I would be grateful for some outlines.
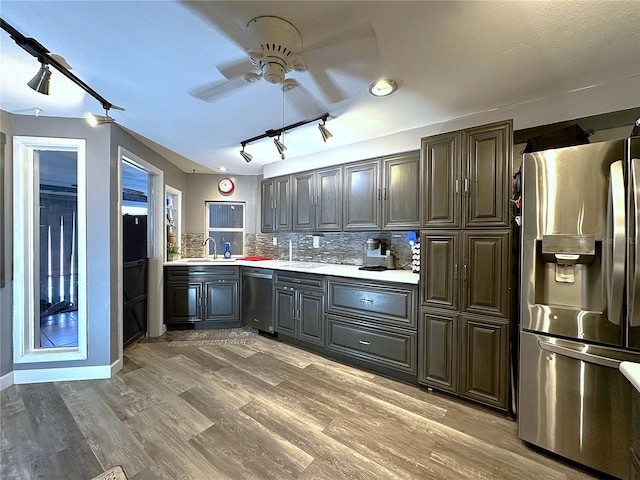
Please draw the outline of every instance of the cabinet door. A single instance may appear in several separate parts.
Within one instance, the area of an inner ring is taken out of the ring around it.
[[[275,230],[280,231],[287,231],[291,230],[292,212],[290,184],[290,179],[289,175],[284,177],[276,177],[275,182]]]
[[[295,292],[292,288],[286,287],[275,289],[274,305],[276,325],[276,330],[278,333],[287,335],[295,338],[295,319],[294,315],[295,303]]]
[[[170,323],[200,322],[202,315],[202,283],[197,283],[168,283],[165,293],[165,323],[172,324]]]
[[[235,280],[227,280],[222,279],[205,282],[206,294],[205,320],[216,322],[239,322],[240,318],[239,311],[239,281]]]
[[[292,198],[293,230],[314,230],[316,225],[315,188],[315,176],[314,172],[303,172],[291,176],[292,187],[291,192]]]
[[[377,230],[381,229],[380,220],[380,212],[381,194],[379,174],[379,160],[374,160],[344,165],[344,201],[345,205],[344,218],[344,231]]]
[[[461,148],[462,136],[461,132],[455,132],[423,138],[421,142],[421,151],[423,166],[424,202],[423,207],[423,227],[428,228],[460,228],[461,222],[461,187],[462,175]]]
[[[464,397],[503,409],[507,410],[508,374],[508,321],[504,320],[480,319],[460,315],[460,341],[461,357],[460,380],[460,395]]]
[[[337,167],[320,170],[316,173],[316,226],[318,231],[342,231],[342,167]]]
[[[478,232],[466,231],[463,235],[463,304],[462,308],[465,312],[496,316],[505,318],[509,317],[509,260],[510,256],[509,241],[509,231],[485,232]]]
[[[424,311],[421,316],[418,329],[419,334],[418,357],[419,366],[417,382],[454,393],[458,393],[458,324],[456,315],[449,315]]]
[[[418,151],[390,157],[383,158],[383,186],[382,193],[383,229],[404,229],[419,228],[421,223],[420,214],[421,196],[420,155]]]
[[[261,183],[261,230],[263,233],[275,231],[275,179],[271,179],[263,180]]]
[[[508,121],[465,130],[465,157],[466,168],[464,184],[466,202],[464,220],[464,227],[509,227],[510,223],[509,202],[511,191],[511,162],[513,137],[512,122]]]
[[[459,301],[460,241],[460,231],[426,230],[421,232],[420,240],[421,258],[420,286],[421,290],[421,301],[423,306],[459,310]]]
[[[298,329],[296,338],[300,340],[322,346],[324,346],[325,333],[324,330],[324,295],[320,293],[309,291],[298,291],[297,307],[297,311],[296,315],[298,324]]]

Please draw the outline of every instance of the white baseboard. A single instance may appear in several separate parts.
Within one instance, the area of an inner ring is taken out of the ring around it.
[[[13,385],[14,383],[14,373],[13,371],[1,376],[0,377],[0,391],[1,391]]]
[[[13,378],[13,383],[18,384],[43,383],[46,382],[83,380],[102,379],[110,378],[123,367],[122,359],[119,359],[110,365],[100,366],[73,367],[42,369],[35,369],[15,370],[12,372]]]

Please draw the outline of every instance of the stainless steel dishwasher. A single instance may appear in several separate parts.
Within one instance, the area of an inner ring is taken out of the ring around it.
[[[242,323],[260,330],[271,333],[275,333],[273,309],[273,270],[253,267],[243,267],[242,306]]]

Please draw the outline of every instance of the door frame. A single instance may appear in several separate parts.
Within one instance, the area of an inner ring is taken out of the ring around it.
[[[118,150],[117,179],[117,189],[118,193],[117,204],[118,217],[116,237],[118,239],[117,256],[118,281],[117,292],[118,344],[118,356],[121,361],[123,357],[123,295],[124,275],[123,260],[124,262],[122,235],[123,230],[122,209],[122,163],[125,159],[149,174],[150,181],[148,199],[148,249],[149,261],[148,265],[147,306],[147,336],[161,336],[166,330],[163,315],[163,290],[162,285],[165,254],[164,241],[164,198],[164,172],[160,169],[119,145]]]

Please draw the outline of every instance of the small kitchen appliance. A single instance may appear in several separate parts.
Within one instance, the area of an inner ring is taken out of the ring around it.
[[[359,268],[362,270],[381,270],[394,269],[394,257],[383,240],[374,238],[370,238],[363,244],[363,266]]]

